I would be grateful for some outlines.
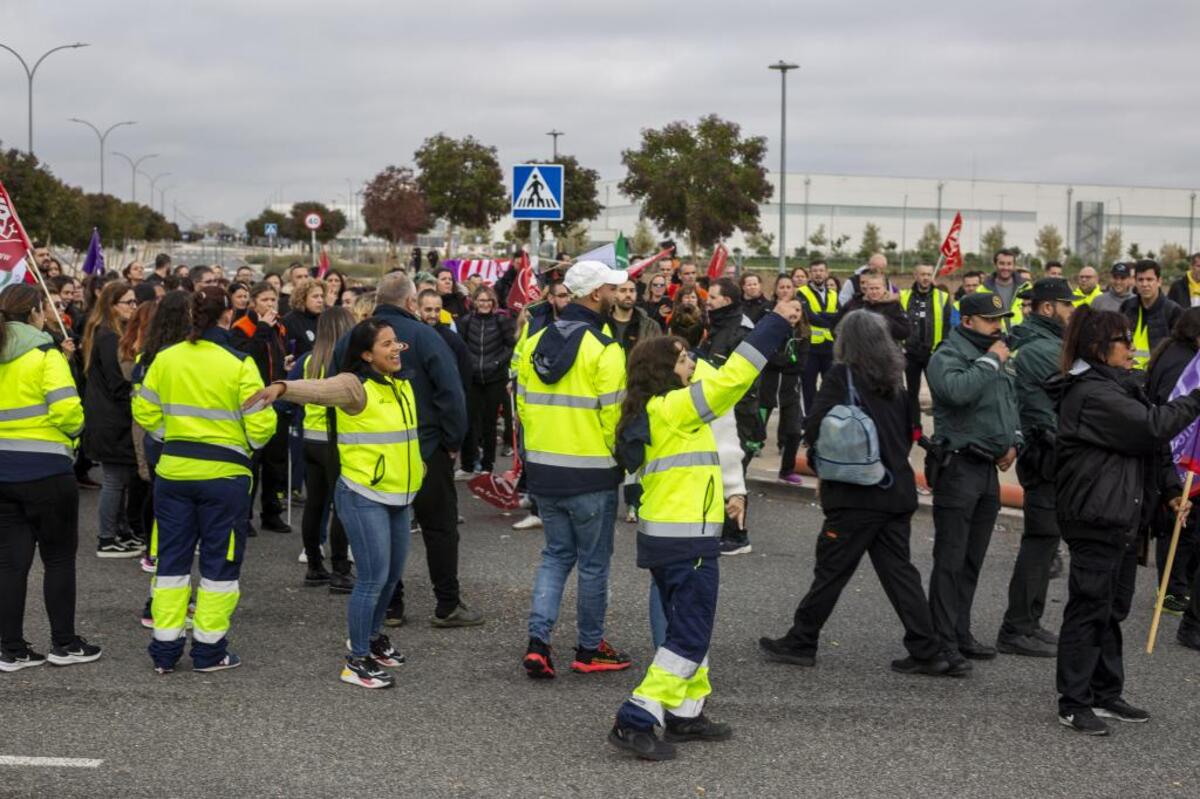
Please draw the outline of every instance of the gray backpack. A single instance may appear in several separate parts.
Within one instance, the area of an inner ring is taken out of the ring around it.
[[[847,404],[834,406],[822,420],[814,467],[820,479],[866,486],[889,487],[893,480],[881,461],[877,430],[874,422],[861,406],[860,398],[854,387],[851,370],[846,367],[849,395]]]

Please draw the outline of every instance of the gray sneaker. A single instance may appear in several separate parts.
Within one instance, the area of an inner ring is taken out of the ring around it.
[[[1031,657],[1052,658],[1057,656],[1057,647],[1043,641],[1032,635],[1002,635],[997,638],[996,646],[999,653]]]
[[[443,618],[435,615],[431,618],[431,626],[438,628],[448,628],[478,626],[484,623],[483,613],[473,609],[460,602],[458,606],[450,614]]]

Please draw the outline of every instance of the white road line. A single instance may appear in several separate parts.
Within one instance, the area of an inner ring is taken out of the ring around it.
[[[9,756],[0,755],[0,766],[33,767],[61,767],[84,768],[98,768],[104,761],[100,759],[69,758],[49,757]]]

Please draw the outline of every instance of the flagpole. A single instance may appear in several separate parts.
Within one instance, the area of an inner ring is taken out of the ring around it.
[[[1187,512],[1181,511],[1176,513],[1175,523],[1165,565],[1157,594],[1153,616],[1146,648],[1147,654],[1152,654],[1155,646],[1158,628],[1160,623],[1164,602],[1183,522]],[[1195,473],[1189,468],[1186,473],[1183,492],[1180,498],[1181,508],[1185,508],[1190,499],[1193,480]]]
[[[62,318],[56,306],[55,305],[42,276],[36,266],[31,254],[27,252],[26,259],[38,285],[42,288],[54,317],[65,339],[70,338]]]

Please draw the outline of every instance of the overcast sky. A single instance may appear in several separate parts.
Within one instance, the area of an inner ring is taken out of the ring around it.
[[[244,220],[281,192],[285,200],[330,200],[389,164],[407,164],[424,137],[440,131],[497,146],[503,166],[550,153],[549,129],[566,131],[559,148],[609,178],[621,178],[620,150],[637,145],[640,129],[714,113],[741,123],[744,133],[769,137],[771,170],[778,164],[779,78],[766,65],[783,57],[803,67],[789,76],[788,171],[947,177],[985,178],[1200,187],[1196,142],[1200,124],[1200,2],[1174,2],[969,2],[698,0],[683,2],[413,2],[238,0],[184,1],[0,0],[0,40],[33,60],[51,46],[83,40],[90,48],[55,53],[41,66],[35,82],[34,151],[65,181],[98,190],[98,146],[94,133],[66,119],[78,115],[101,127],[128,118],[139,123],[112,133],[108,148],[134,155],[160,153],[144,165],[151,173],[172,172],[159,185],[178,184],[167,196],[196,219]],[[26,80],[15,58],[0,50],[0,139],[5,147],[26,147]],[[109,157],[107,191],[128,199],[131,175],[127,162]]]

